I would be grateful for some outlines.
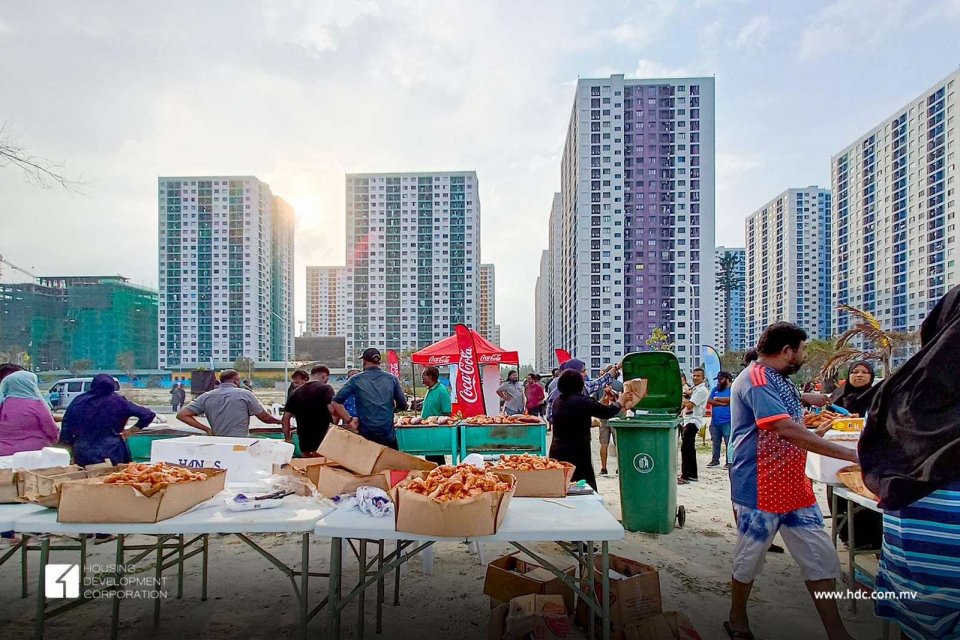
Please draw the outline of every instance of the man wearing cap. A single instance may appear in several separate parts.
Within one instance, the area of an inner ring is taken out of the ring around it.
[[[602,371],[600,377],[592,380],[588,378],[585,363],[577,359],[571,359],[560,366],[560,373],[567,370],[573,370],[579,372],[585,378],[584,383],[584,395],[594,395],[598,390],[602,389],[613,381],[613,372],[619,372],[619,364],[610,365]],[[559,391],[555,386],[548,397],[546,409],[546,418],[548,423],[552,423],[552,408],[555,401],[559,396]]]
[[[712,457],[707,466],[709,468],[718,467],[720,462],[721,443],[726,449],[727,456],[724,468],[729,468],[729,440],[731,423],[730,404],[730,398],[732,377],[730,373],[722,371],[717,374],[717,385],[711,390],[708,401],[711,411],[710,433],[712,441]]]
[[[344,406],[351,398],[355,399],[357,415],[349,421],[350,428],[369,440],[394,449],[398,448],[394,423],[394,412],[408,410],[407,399],[397,378],[380,368],[381,354],[376,348],[368,348],[362,353],[363,371],[349,379],[333,398],[333,407],[336,413],[343,417],[349,416]]]

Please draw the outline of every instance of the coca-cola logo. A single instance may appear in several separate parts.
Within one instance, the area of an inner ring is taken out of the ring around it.
[[[450,363],[450,356],[433,356],[428,359],[429,364],[440,365],[445,365]]]
[[[479,400],[474,378],[476,373],[476,369],[474,361],[473,349],[469,347],[460,351],[459,367],[460,389],[460,396],[466,403],[474,403]]]
[[[502,360],[502,354],[488,354],[480,357],[480,364],[499,364]]]

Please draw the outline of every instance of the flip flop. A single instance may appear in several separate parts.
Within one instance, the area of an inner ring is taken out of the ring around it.
[[[754,635],[749,631],[737,631],[732,628],[729,621],[724,621],[723,627],[728,636],[732,640],[754,640]]]
[[[677,481],[678,485],[684,485],[689,484],[689,481],[682,478],[678,478]]]

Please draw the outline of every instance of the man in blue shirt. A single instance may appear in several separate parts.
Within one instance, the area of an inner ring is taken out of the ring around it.
[[[720,466],[721,443],[727,450],[727,462],[724,467],[729,469],[729,442],[731,422],[730,405],[730,388],[732,377],[728,372],[722,371],[717,376],[717,386],[711,391],[708,402],[712,409],[710,428],[710,433],[712,441],[712,458],[707,468]]]
[[[369,440],[394,449],[398,448],[394,422],[394,412],[408,409],[407,400],[398,379],[380,368],[381,355],[378,349],[369,348],[362,353],[363,371],[349,379],[333,398],[334,409],[341,417],[347,413],[344,405],[351,398],[355,399],[357,415],[349,423],[350,428]]]

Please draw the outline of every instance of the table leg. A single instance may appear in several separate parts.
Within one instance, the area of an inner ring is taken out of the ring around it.
[[[156,551],[155,583],[158,590],[162,589],[163,548],[165,539],[165,536],[157,536],[156,541],[157,544]],[[153,615],[154,627],[158,627],[160,620],[160,610],[161,598],[158,597],[154,599],[154,613]]]
[[[125,536],[121,534],[117,537],[116,566],[117,589],[118,588],[120,579],[123,575],[124,552]],[[111,625],[110,635],[112,640],[117,640],[118,634],[119,618],[119,614],[121,599],[115,595],[112,600]]]
[[[611,627],[610,612],[609,557],[609,545],[607,541],[603,541],[601,545],[601,567],[602,573],[601,580],[602,596],[601,594],[602,620],[602,640],[610,640]]]
[[[209,535],[205,533],[202,537],[202,573],[201,596],[202,601],[207,601],[208,570],[208,565]]]
[[[43,636],[46,606],[44,573],[49,560],[50,544],[49,537],[45,536],[41,538],[39,578],[37,592],[37,601],[35,617],[34,636],[35,640],[41,640]]]
[[[178,536],[178,593],[177,598],[181,600],[183,596],[184,574],[184,535],[182,534]]]
[[[340,640],[340,599],[342,556],[342,538],[334,537],[331,541],[328,599],[328,624],[327,635],[335,640]]]
[[[29,536],[21,536],[21,576],[22,598],[28,598],[28,548]]]
[[[364,636],[365,597],[365,588],[363,588],[366,578],[367,541],[364,539],[359,540],[359,582],[361,589],[358,599],[358,609],[357,636],[358,640],[362,640]]]
[[[848,567],[850,578],[850,586],[852,591],[856,590],[855,559],[855,533],[854,529],[855,513],[855,503],[847,500],[847,519],[848,543]],[[850,608],[852,613],[857,613],[857,603],[856,598],[850,598]]]
[[[394,597],[393,606],[399,606],[400,602],[399,597],[400,588],[401,568],[403,565],[402,563],[397,565],[395,572]],[[403,548],[403,541],[396,541],[398,558],[400,556]]]
[[[838,497],[834,491],[829,491],[830,495],[831,523],[831,535],[834,547],[836,548],[839,531],[838,530]]]
[[[377,587],[376,626],[376,634],[382,633],[382,619],[383,605],[385,597],[385,582],[383,574],[381,571],[384,561],[384,552],[385,542],[382,540],[378,540],[378,561],[377,565],[379,576]]]
[[[302,544],[300,602],[300,630],[302,639],[306,640],[307,635],[308,595],[310,568],[310,548],[309,533],[304,532],[302,536],[301,546]]]
[[[593,547],[593,542],[586,542],[587,547],[586,551],[587,555],[588,576],[590,576],[588,592],[595,601],[596,599],[596,591],[594,587],[595,581],[595,567]],[[589,610],[590,615],[588,625],[588,638],[595,639],[595,624],[596,616],[593,610]]]

